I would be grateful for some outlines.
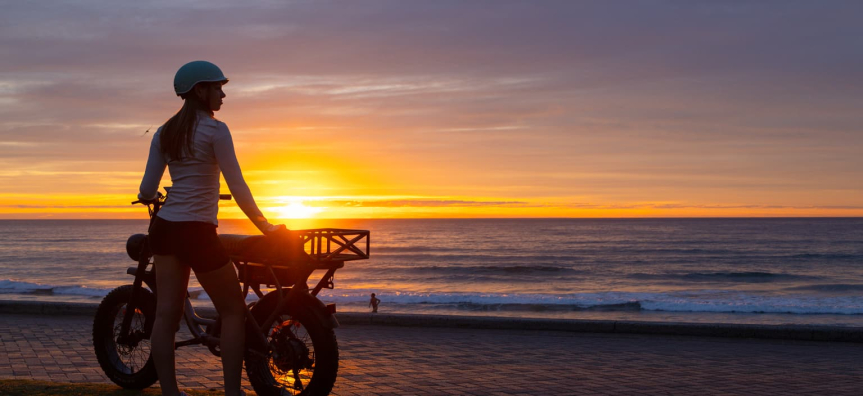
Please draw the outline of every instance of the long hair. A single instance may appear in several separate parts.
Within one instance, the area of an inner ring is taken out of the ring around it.
[[[194,89],[180,96],[184,99],[184,104],[176,114],[166,121],[162,128],[160,140],[160,148],[168,161],[177,160],[187,157],[194,157],[194,152],[193,148],[195,132],[198,120],[198,112],[203,111],[207,113],[212,117],[213,113],[209,106],[194,94]]]

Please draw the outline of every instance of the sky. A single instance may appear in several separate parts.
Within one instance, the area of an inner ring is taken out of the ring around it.
[[[863,23],[863,3],[855,1],[404,1],[186,1],[127,2],[79,1],[0,2],[0,218],[142,218],[142,208],[129,206],[137,193],[153,132],[182,106],[172,89],[173,74],[185,62],[201,59],[217,63],[229,78],[224,107],[215,115],[230,127],[244,176],[267,217],[372,218],[411,217],[654,217],[863,216]],[[243,216],[232,202],[221,205],[222,218]],[[167,171],[162,186],[171,185]]]

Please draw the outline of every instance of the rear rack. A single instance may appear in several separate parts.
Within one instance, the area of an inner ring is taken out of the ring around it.
[[[370,230],[361,230],[326,228],[319,229],[291,230],[290,240],[296,241],[287,243],[287,258],[273,258],[267,255],[256,257],[249,255],[232,255],[241,281],[245,283],[244,294],[248,292],[249,285],[261,297],[257,284],[262,284],[271,287],[280,287],[291,285],[304,284],[315,269],[327,271],[311,292],[314,296],[323,288],[333,288],[334,271],[343,267],[346,261],[369,259],[370,239]],[[300,248],[301,243],[304,254],[299,252]],[[265,238],[261,236],[252,238]]]
[[[366,230],[358,230],[327,228],[320,228],[295,231],[302,239],[304,249],[312,261],[324,263],[368,259],[370,246],[370,232]]]

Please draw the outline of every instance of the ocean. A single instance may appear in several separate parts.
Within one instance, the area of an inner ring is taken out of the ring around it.
[[[349,262],[335,274],[335,289],[321,291],[320,299],[336,303],[339,311],[368,311],[369,294],[373,292],[382,300],[379,312],[520,317],[774,324],[809,324],[863,326],[863,218],[743,218],[739,219],[399,219],[292,221],[288,224],[291,229],[330,227],[371,230],[371,259]],[[124,273],[127,267],[136,265],[125,253],[125,242],[130,234],[146,232],[146,220],[0,220],[0,300],[97,302],[114,287],[131,283],[132,277]],[[248,220],[221,220],[220,233],[256,233]],[[195,280],[190,283],[195,305],[211,304]]]

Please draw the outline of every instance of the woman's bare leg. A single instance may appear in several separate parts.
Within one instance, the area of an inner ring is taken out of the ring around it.
[[[179,391],[176,379],[174,342],[178,324],[183,314],[184,306],[190,271],[189,267],[182,265],[176,256],[154,255],[154,263],[156,275],[157,300],[156,315],[151,336],[151,351],[163,396],[179,396]]]
[[[245,304],[239,282],[233,265],[229,263],[216,270],[195,275],[197,279],[213,302],[222,321],[220,343],[221,355],[223,367],[225,391],[226,396],[241,396],[241,378],[245,336]]]

